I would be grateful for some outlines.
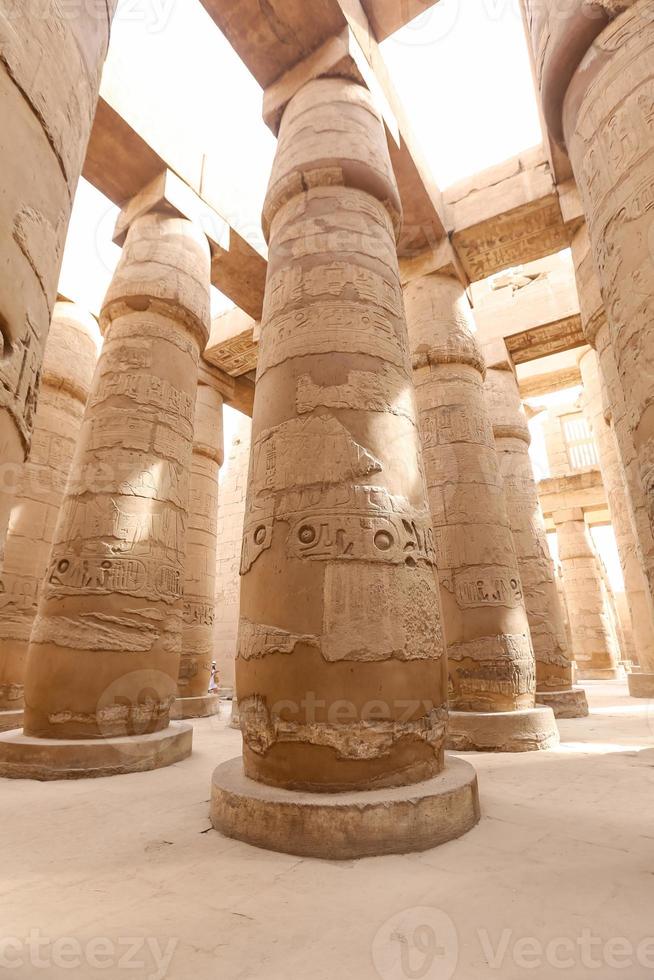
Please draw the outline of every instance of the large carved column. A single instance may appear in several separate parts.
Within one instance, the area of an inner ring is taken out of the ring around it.
[[[566,146],[581,195],[619,379],[626,407],[625,422],[635,453],[638,476],[645,498],[650,535],[654,526],[654,349],[651,337],[651,322],[654,311],[654,272],[652,268],[651,219],[653,196],[651,175],[654,152],[654,85],[651,68],[654,51],[654,17],[649,0],[600,0],[590,12],[586,3],[576,0],[562,16],[554,0],[547,6],[526,0],[546,118],[553,137]],[[654,694],[654,664],[648,664],[639,682],[642,695]],[[650,595],[654,595],[654,552],[642,548]]]
[[[487,368],[485,388],[504,488],[509,522],[515,547],[536,664],[536,702],[552,707],[556,717],[583,717],[589,715],[585,691],[572,685],[572,667],[552,561],[547,542],[545,525],[529,453],[531,438],[515,375],[510,364]]]
[[[159,767],[186,757],[191,751],[192,726],[180,721],[169,725],[170,709],[176,695],[181,646],[183,582],[191,452],[199,355],[209,334],[209,248],[205,236],[190,221],[155,212],[134,219],[100,316],[106,340],[97,367],[59,521],[29,649],[26,678],[24,734],[14,732],[0,738],[0,775],[47,779],[105,775]]]
[[[435,539],[449,668],[450,746],[461,750],[523,751],[547,748],[559,738],[551,708],[535,706],[535,662],[514,547],[505,504],[503,484],[493,438],[493,431],[484,396],[485,363],[474,336],[471,311],[461,283],[447,275],[433,274],[409,282],[404,292],[421,429],[424,461]]]
[[[595,679],[600,680],[620,678],[619,653],[609,620],[603,588],[601,573],[585,522],[583,513],[580,508],[554,513],[553,518],[556,526],[561,566],[573,641],[573,652],[579,678],[587,680]]]
[[[595,436],[598,447],[603,480],[607,489],[634,630],[633,634],[639,665],[638,670],[628,674],[630,694],[636,697],[650,697],[654,692],[654,603],[650,580],[644,570],[654,566],[654,541],[647,500],[640,476],[639,465],[625,398],[611,341],[610,331],[590,248],[587,229],[584,223],[573,237],[572,249],[584,331],[587,341],[596,350],[599,373],[599,397],[596,388],[596,375],[590,355],[583,360],[584,383],[591,388]]]
[[[367,89],[345,79],[322,79],[307,83],[290,101],[283,116],[278,149],[264,209],[264,228],[271,244],[253,420],[253,437],[242,561],[241,624],[236,668],[245,775],[240,758],[217,768],[213,778],[213,826],[232,836],[278,850],[327,857],[348,857],[426,848],[461,834],[477,821],[475,781],[468,764],[443,759],[447,722],[445,661],[430,521],[423,475],[396,250],[401,211],[381,120]]]
[[[108,46],[109,28],[117,0],[102,0],[94,4],[80,4],[74,14],[62,4],[45,4],[38,0],[0,1],[0,104],[2,108],[0,155],[2,166],[0,205],[0,470],[0,562],[11,508],[18,489],[21,465],[29,452],[43,351],[57,295],[57,285],[72,203],[84,160],[96,106],[102,66]]]
[[[208,693],[214,656],[214,629],[219,473],[224,457],[223,428],[223,400],[208,376],[200,379],[197,390],[191,474],[184,589],[184,607],[181,662],[175,716],[185,718],[207,717],[219,712],[220,702],[217,696]]]
[[[654,665],[654,630],[652,622],[651,604],[630,516],[631,509],[626,489],[623,470],[618,456],[616,442],[612,429],[606,421],[598,357],[594,350],[590,350],[581,357],[579,361],[584,387],[584,405],[597,447],[600,469],[609,504],[632,623],[632,633],[638,664]]]
[[[37,609],[42,580],[47,570],[56,522],[63,497],[97,357],[97,325],[90,315],[72,303],[56,303],[45,352],[41,385],[29,460],[25,463],[7,534],[4,562],[0,570],[0,731],[22,727],[25,664],[31,631]]]

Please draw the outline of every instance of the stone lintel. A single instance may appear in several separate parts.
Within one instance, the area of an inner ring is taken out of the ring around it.
[[[399,30],[419,15],[424,13],[438,2],[438,0],[361,0],[362,5],[365,10],[377,41],[382,41]]]
[[[463,284],[467,287],[468,281],[462,266],[449,238],[444,238],[433,247],[426,249],[418,254],[413,256],[400,257],[400,273],[402,285],[405,286],[417,279],[436,273],[460,279]]]
[[[512,357],[503,338],[497,338],[481,344],[482,353],[486,364],[487,369],[511,371],[515,376],[515,368]]]
[[[163,211],[192,221],[201,227],[206,235],[212,248],[229,246],[229,224],[194,192],[191,187],[169,169],[165,168],[124,206],[117,220],[113,240],[119,246],[123,247],[130,225],[138,218],[152,211]]]
[[[583,346],[587,343],[584,334],[580,314],[574,314],[560,320],[531,329],[522,333],[514,334],[505,338],[507,347],[515,364],[519,364]]]
[[[581,374],[577,365],[558,370],[529,376],[518,380],[522,399],[537,397],[564,389],[578,386],[582,384]]]
[[[205,351],[205,359],[233,377],[239,377],[257,369],[259,325],[260,324],[242,310],[235,308],[215,318],[212,323],[209,343]]]

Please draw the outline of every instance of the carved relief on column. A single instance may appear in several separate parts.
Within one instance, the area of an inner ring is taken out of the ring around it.
[[[513,370],[508,363],[506,369],[488,368],[486,375],[485,392],[490,413],[504,488],[508,517],[516,552],[536,664],[537,702],[552,706],[556,717],[576,717],[588,715],[588,709],[584,692],[572,688],[572,667],[551,556],[548,548],[544,518],[540,504],[529,452],[531,437]]]
[[[588,417],[597,448],[602,479],[608,500],[632,623],[632,633],[637,661],[648,669],[654,668],[654,626],[652,620],[651,603],[630,516],[631,508],[627,495],[623,471],[618,454],[614,434],[605,417],[598,357],[594,350],[590,350],[579,359],[584,388],[584,409]]]
[[[2,270],[0,281],[0,458],[4,466],[0,475],[0,552],[17,486],[18,466],[29,452],[43,352],[55,302],[64,244],[74,197],[95,112],[101,72],[108,45],[110,23],[117,1],[81,6],[74,16],[56,4],[49,4],[47,15],[35,0],[4,4],[0,10],[0,99],[3,131],[2,170],[2,194],[0,198],[0,255]]]
[[[651,77],[651,63],[654,52],[654,20],[650,3],[640,1],[610,24],[594,43],[578,69],[567,92],[564,108],[564,127],[572,165],[582,195],[592,249],[626,408],[625,419],[635,450],[641,484],[644,491],[650,528],[654,520],[654,388],[652,377],[654,354],[650,328],[654,307],[654,274],[652,270],[651,210],[654,199],[652,164],[654,157],[654,83]],[[651,591],[654,581],[654,556],[643,550]]]
[[[369,94],[360,86],[336,79],[309,83],[291,102],[285,114],[263,218],[270,237],[270,261],[262,328],[242,562],[242,595],[237,680],[246,773],[256,779],[288,787],[330,790],[404,784],[429,777],[441,771],[446,720],[442,638],[431,529],[419,459],[418,434],[410,386],[405,323],[395,246],[401,210],[381,125]],[[379,698],[386,716],[374,722],[361,716],[365,705]],[[352,720],[329,720],[344,697],[351,703]],[[407,715],[396,703],[412,696],[418,706]],[[316,709],[305,703],[312,696],[324,704]]]
[[[0,742],[0,773],[16,775],[12,752],[31,753],[33,744],[45,738],[58,740],[50,766],[66,769],[77,740],[95,740],[98,746],[79,768],[87,775],[102,775],[109,748],[103,750],[100,742],[122,737],[139,736],[131,750],[122,754],[110,772],[164,765],[190,753],[189,727],[179,723],[168,732],[170,708],[175,699],[180,659],[183,605],[182,598],[191,452],[199,355],[209,330],[209,248],[205,236],[189,221],[158,212],[135,218],[101,312],[105,341],[95,374],[66,494],[62,505],[29,650],[25,690],[25,732],[29,744],[18,747]],[[158,741],[150,733],[163,733]]]
[[[433,523],[449,665],[449,705],[458,712],[512,712],[533,708],[536,682],[534,657],[515,551],[505,504],[504,488],[483,386],[486,366],[473,334],[472,313],[460,282],[439,274],[419,278],[405,286],[405,299],[422,436],[423,455]],[[555,730],[549,711],[549,731],[541,733],[544,746]],[[541,748],[536,739],[529,744],[519,739],[516,748]]]
[[[220,703],[218,697],[208,693],[214,656],[214,635],[219,473],[224,457],[223,430],[223,399],[211,383],[200,382],[197,389],[191,474],[184,588],[182,644],[176,717],[204,717],[217,712]]]
[[[639,665],[647,672],[654,671],[654,603],[647,569],[654,570],[654,538],[628,414],[627,404],[620,379],[596,272],[593,263],[586,224],[574,236],[572,248],[585,336],[597,353],[587,354],[580,362],[586,395],[586,407],[592,417],[591,423],[598,448],[600,467],[609,502],[634,630],[633,634]]]
[[[573,651],[579,679],[612,679],[620,676],[618,665],[620,657],[609,619],[598,560],[590,540],[583,513],[579,508],[568,511],[558,512],[553,515],[556,527],[563,578],[573,642]]]
[[[94,318],[73,303],[56,303],[45,352],[42,382],[29,460],[24,465],[8,530],[4,562],[0,570],[0,728],[19,727],[22,719],[25,661],[43,577],[47,569],[58,512],[62,501],[97,357],[99,332]]]

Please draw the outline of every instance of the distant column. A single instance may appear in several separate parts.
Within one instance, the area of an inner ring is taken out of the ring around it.
[[[71,302],[56,303],[45,352],[41,385],[29,459],[24,465],[15,505],[12,511],[6,542],[4,562],[0,570],[0,731],[22,727],[24,699],[24,675],[30,636],[37,610],[42,581],[48,566],[55,528],[71,465],[97,358],[99,331],[94,318]]]
[[[64,245],[76,187],[81,173],[96,108],[102,67],[108,47],[110,22],[118,0],[102,0],[94,4],[78,4],[74,14],[64,5],[24,0],[0,4],[0,104],[2,108],[2,129],[0,215],[0,468],[0,563],[10,514],[19,486],[21,468],[30,448],[44,348],[54,308]]]
[[[529,453],[531,438],[514,372],[508,362],[505,368],[488,368],[485,388],[504,487],[509,522],[515,547],[536,662],[536,702],[552,707],[556,717],[585,717],[589,712],[584,691],[572,685],[572,667],[552,561],[547,542],[545,524]]]
[[[450,717],[449,746],[460,750],[523,751],[547,748],[557,741],[558,735],[551,708],[535,706],[535,662],[515,550],[505,504],[504,487],[484,392],[485,363],[474,336],[472,314],[461,283],[446,275],[434,274],[411,281],[404,291],[422,438],[423,456],[433,523],[448,656]]]
[[[188,718],[205,717],[219,713],[220,701],[216,694],[209,694],[214,647],[215,593],[217,550],[217,526],[219,475],[224,456],[223,431],[223,399],[208,378],[208,384],[201,379],[197,389],[191,475],[184,586],[184,603],[181,659],[175,717]]]
[[[0,775],[49,779],[97,776],[156,768],[184,758],[191,752],[192,727],[183,722],[168,723],[176,695],[181,649],[183,583],[191,453],[199,357],[208,337],[210,256],[206,236],[189,221],[155,211],[134,219],[101,313],[105,338],[55,535],[54,544],[30,644],[26,674],[24,734],[12,732],[0,738]]]
[[[620,657],[608,617],[602,585],[602,577],[581,509],[553,513],[558,539],[559,553],[573,641],[573,652],[579,680],[614,679],[620,677],[619,661]]]

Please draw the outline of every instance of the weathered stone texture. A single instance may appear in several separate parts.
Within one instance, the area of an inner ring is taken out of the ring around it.
[[[129,232],[123,253],[103,306],[101,321],[105,335],[59,520],[28,655],[25,721],[25,734],[60,739],[107,738],[165,730],[177,687],[182,629],[182,594],[191,453],[199,353],[207,338],[209,326],[209,249],[205,236],[186,220],[155,213],[136,219]]]
[[[9,524],[4,560],[0,573],[0,712],[23,707],[24,670],[31,631],[37,609],[42,581],[48,566],[57,518],[71,465],[97,358],[97,325],[91,316],[71,303],[56,303],[45,352],[42,381],[29,460],[24,464]]]
[[[334,791],[406,784],[433,776],[442,770],[446,714],[445,667],[431,525],[420,459],[419,438],[410,380],[411,370],[396,251],[400,206],[381,121],[368,90],[348,81],[325,79],[308,83],[291,101],[282,120],[279,146],[264,210],[270,253],[253,423],[252,447],[242,560],[241,626],[237,664],[237,681],[246,774],[263,782],[299,789]]]
[[[211,678],[214,644],[215,579],[217,554],[217,525],[219,473],[224,457],[222,416],[223,408],[221,395],[209,385],[200,383],[197,389],[191,470],[184,587],[182,646],[178,691],[179,698],[197,698],[207,695]]]
[[[16,466],[25,458],[30,446],[44,347],[56,297],[58,279],[74,193],[79,179],[96,106],[101,72],[108,45],[109,27],[117,0],[97,3],[93,10],[83,4],[74,15],[60,4],[44,4],[36,0],[0,4],[0,103],[3,109],[0,148],[3,193],[0,197],[0,251],[2,271],[0,278],[0,453],[4,466],[0,488],[0,550],[3,544],[16,485]]]
[[[485,369],[483,357],[474,337],[471,311],[460,282],[446,276],[432,275],[415,280],[404,289],[413,367],[420,419],[424,464],[432,517],[449,664],[450,706],[460,711],[507,711],[534,707],[535,666],[518,567],[505,504],[504,488],[483,388]]]
[[[599,562],[592,545],[582,512],[572,510],[555,517],[561,564],[573,642],[573,653],[580,679],[606,679],[618,676],[619,651],[611,626]]]
[[[546,537],[545,522],[540,504],[529,453],[531,438],[521,401],[515,376],[511,370],[488,369],[485,388],[504,487],[509,522],[515,547],[536,663],[537,691],[569,691],[572,683],[572,671],[563,618],[554,577],[554,571]]]

